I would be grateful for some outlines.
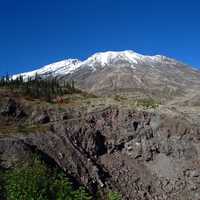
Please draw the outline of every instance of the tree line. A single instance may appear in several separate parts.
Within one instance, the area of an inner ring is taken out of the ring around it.
[[[43,99],[50,102],[57,97],[67,94],[77,93],[81,91],[75,87],[75,83],[74,80],[68,81],[62,81],[62,84],[56,77],[46,78],[45,79],[41,77],[37,74],[36,73],[34,77],[29,77],[25,78],[21,75],[17,77],[14,79],[8,75],[0,77],[0,87],[2,88],[6,88],[12,90],[17,90],[25,95],[35,98]]]

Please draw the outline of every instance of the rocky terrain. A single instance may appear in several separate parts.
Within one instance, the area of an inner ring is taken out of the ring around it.
[[[45,102],[34,99],[28,99],[22,96],[0,89],[0,167],[6,169],[13,168],[18,163],[28,159],[35,150],[41,153],[54,162],[70,177],[76,182],[88,188],[94,198],[106,199],[106,194],[111,190],[120,193],[124,200],[200,200],[200,94],[199,90],[200,72],[172,59],[161,56],[144,56],[128,51],[118,53],[110,52],[96,54],[82,62],[73,60],[57,63],[55,68],[53,64],[40,69],[39,74],[43,77],[56,76],[62,81],[72,79],[76,81],[80,88],[94,93],[98,96],[66,95],[62,104]],[[24,78],[33,75],[36,71],[22,74]]]
[[[22,97],[1,91],[0,115],[0,164],[1,168],[9,168],[13,167],[18,163],[28,159],[31,154],[36,150],[40,152],[50,159],[53,159],[68,175],[81,184],[86,186],[93,195],[95,200],[95,194],[100,193],[101,199],[106,199],[105,194],[110,190],[118,191],[123,197],[123,199],[133,199],[137,200],[141,199],[158,200],[172,199],[177,200],[198,200],[200,195],[200,173],[199,169],[200,161],[200,147],[199,143],[200,137],[200,107],[195,102],[192,108],[187,102],[193,102],[188,99],[184,102],[179,101],[180,105],[176,105],[176,100],[165,105],[160,105],[155,108],[144,108],[135,106],[131,107],[119,101],[112,100],[106,101],[98,97],[79,100],[82,97],[77,97],[72,100],[60,105],[43,102],[26,100]]]

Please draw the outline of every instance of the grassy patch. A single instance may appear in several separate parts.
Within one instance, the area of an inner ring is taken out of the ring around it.
[[[135,103],[136,106],[147,108],[157,108],[158,107],[160,103],[156,101],[153,99],[138,99],[140,100],[136,100]]]
[[[119,102],[127,100],[127,98],[123,96],[119,95],[115,95],[114,98],[115,101],[119,101]]]
[[[1,124],[0,127],[0,136],[10,135],[18,133],[27,134],[39,132],[44,132],[48,129],[47,128],[46,126],[38,125],[17,125]]]

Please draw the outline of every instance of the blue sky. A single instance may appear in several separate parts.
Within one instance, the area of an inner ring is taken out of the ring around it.
[[[163,54],[180,60],[190,64],[196,67],[200,66],[200,0],[97,0],[0,0],[0,74],[8,73],[13,74],[19,72],[28,71],[52,62],[68,58],[75,58],[84,59],[94,53],[99,51],[116,50],[123,50],[130,49],[143,54]]]

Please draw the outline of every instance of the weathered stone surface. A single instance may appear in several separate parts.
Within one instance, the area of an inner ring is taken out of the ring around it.
[[[145,111],[126,108],[111,107],[103,109],[95,110],[92,112],[82,112],[77,108],[70,108],[61,113],[58,110],[48,109],[32,112],[27,116],[26,121],[42,125],[45,125],[45,129],[35,131],[25,135],[20,133],[10,136],[1,137],[0,142],[0,166],[6,168],[14,167],[16,163],[22,161],[30,156],[33,147],[51,158],[68,174],[87,187],[94,195],[99,189],[103,200],[106,192],[110,189],[117,190],[123,195],[123,199],[138,200],[198,200],[200,195],[200,145],[199,141],[200,129],[200,124],[193,124],[181,113],[172,111],[166,112],[162,109]],[[14,104],[11,102],[12,108],[0,108],[9,113],[11,118],[15,117]],[[2,115],[2,117],[8,117],[8,113],[6,116]],[[46,116],[50,117],[46,120]],[[36,120],[39,118],[43,120]]]

